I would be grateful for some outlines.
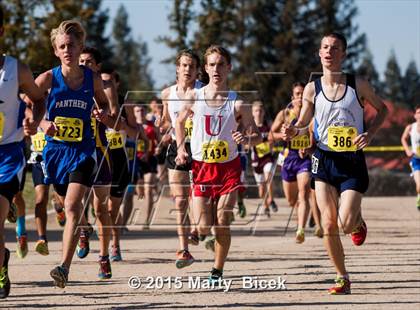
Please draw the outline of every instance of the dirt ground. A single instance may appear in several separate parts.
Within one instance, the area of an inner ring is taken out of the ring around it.
[[[91,243],[91,253],[84,259],[74,258],[67,287],[63,289],[53,287],[49,272],[60,260],[62,229],[55,223],[54,216],[50,215],[48,236],[49,240],[50,256],[43,257],[34,251],[36,237],[33,220],[28,220],[29,236],[29,253],[25,259],[17,259],[14,228],[13,224],[7,224],[7,247],[11,250],[10,273],[12,284],[11,294],[7,299],[0,301],[0,308],[48,308],[97,309],[102,308],[141,309],[180,309],[223,308],[248,309],[254,308],[313,309],[420,309],[420,214],[415,207],[415,197],[376,197],[363,199],[363,214],[368,226],[368,235],[366,243],[360,247],[353,246],[349,236],[342,236],[346,257],[346,262],[352,281],[352,295],[340,296],[330,296],[325,292],[333,283],[334,271],[328,258],[321,239],[313,236],[313,229],[307,229],[305,243],[299,245],[294,242],[295,218],[291,222],[287,234],[283,236],[289,212],[284,199],[276,200],[280,208],[279,212],[272,214],[271,218],[255,216],[258,200],[245,200],[248,211],[247,219],[236,219],[233,226],[232,244],[224,272],[225,279],[232,282],[229,291],[224,292],[224,287],[206,288],[205,283],[212,265],[212,254],[201,245],[191,247],[191,251],[196,260],[194,264],[178,271],[174,264],[175,251],[178,246],[174,223],[173,201],[163,197],[158,203],[153,225],[149,231],[143,231],[141,226],[144,209],[141,201],[136,201],[139,217],[124,235],[122,240],[123,262],[112,263],[113,279],[106,281],[97,280],[98,264],[98,243],[96,235]],[[253,280],[272,280],[271,288],[252,289],[243,283],[247,278]],[[137,289],[130,288],[128,284],[130,277],[135,277],[132,284],[139,278],[142,282],[141,287]],[[203,280],[200,287],[194,287],[199,279]]]

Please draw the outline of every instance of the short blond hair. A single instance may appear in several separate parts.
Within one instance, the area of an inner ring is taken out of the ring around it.
[[[212,45],[206,49],[204,56],[204,61],[206,65],[207,63],[207,57],[212,54],[215,53],[219,54],[219,55],[223,56],[228,64],[231,64],[231,56],[228,50],[219,45]]]
[[[262,101],[256,100],[258,101],[254,101],[252,104],[252,108],[260,107],[264,109],[264,107]]]
[[[81,45],[83,46],[85,42],[86,34],[86,33],[83,27],[79,21],[73,20],[68,20],[61,22],[59,26],[56,28],[52,29],[51,34],[50,32],[50,37],[53,48],[55,49],[55,43],[57,35],[62,35],[66,34],[68,35],[72,34]]]

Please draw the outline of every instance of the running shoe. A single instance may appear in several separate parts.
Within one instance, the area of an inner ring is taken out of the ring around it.
[[[64,227],[66,222],[66,218],[64,210],[62,209],[61,211],[57,212],[56,213],[56,220],[60,227]]]
[[[270,207],[273,212],[278,212],[278,207],[275,202],[274,200],[270,203]]]
[[[264,214],[268,217],[266,218],[270,218],[271,217],[270,213],[270,209],[268,208],[264,208]]]
[[[193,257],[188,250],[180,250],[176,252],[176,256],[177,258],[175,262],[176,267],[179,269],[189,266],[194,262],[194,258]]]
[[[89,237],[93,235],[94,231],[94,229],[92,225],[88,222],[87,224],[88,228],[87,231],[88,229]]]
[[[4,250],[4,260],[3,265],[0,271],[0,299],[3,299],[8,297],[10,292],[10,287],[11,285],[10,280],[8,276],[8,264],[10,256],[10,252],[6,247]]]
[[[296,243],[300,244],[304,242],[305,240],[305,236],[304,229],[298,229],[296,232],[296,237],[295,239]]]
[[[199,240],[198,233],[196,230],[194,230],[189,234],[188,239],[188,244],[194,245],[198,245],[199,244]]]
[[[357,228],[352,231],[351,236],[352,241],[354,245],[359,246],[363,244],[367,236],[367,226],[363,218],[361,224]]]
[[[313,216],[311,213],[309,221],[309,227],[312,228],[316,226],[316,224]]]
[[[206,237],[204,241],[204,245],[206,249],[211,251],[214,252],[215,252],[215,236],[211,235],[210,235]]]
[[[53,279],[54,281],[54,285],[60,288],[65,288],[66,285],[68,281],[68,271],[66,267],[62,266],[58,266],[56,267],[50,271],[50,275]]]
[[[22,259],[25,258],[28,252],[27,236],[28,235],[24,234],[19,237],[19,236],[16,237],[17,241],[17,245],[16,252],[17,256]]]
[[[113,263],[114,262],[122,261],[122,258],[120,248],[119,246],[115,247],[116,246],[112,246],[111,249],[111,255],[110,259]]]
[[[351,284],[350,280],[343,277],[341,277],[337,276],[335,280],[335,286],[331,287],[328,292],[329,292],[330,295],[342,295],[351,294]]]
[[[39,239],[41,240],[38,240],[35,247],[35,251],[44,256],[50,255],[49,254],[48,244],[45,240]]]
[[[210,273],[209,280],[212,283],[219,281],[221,281],[223,278],[223,270],[220,270],[213,267]]]
[[[108,279],[112,278],[112,275],[111,266],[109,258],[105,258],[107,259],[100,259],[99,262],[99,271],[98,275],[99,279]]]
[[[238,215],[242,218],[244,218],[246,215],[246,208],[243,203],[238,203]]]
[[[321,227],[317,227],[314,232],[314,236],[318,237],[319,238],[323,238],[323,229]]]
[[[9,223],[16,223],[17,219],[17,208],[15,204],[14,203],[10,203],[9,208],[9,213],[8,211],[7,219]]]
[[[82,229],[77,246],[76,251],[77,256],[82,259],[86,257],[89,253],[90,249],[89,243],[89,239],[90,235],[89,236],[89,231],[87,230]]]

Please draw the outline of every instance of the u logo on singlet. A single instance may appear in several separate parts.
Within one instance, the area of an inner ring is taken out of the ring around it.
[[[216,132],[212,132],[212,128],[210,127],[217,127],[215,126],[210,126],[212,125],[211,118],[212,120],[212,115],[204,115],[205,117],[205,130],[208,135],[212,136],[216,136],[220,134],[222,125],[222,120],[223,116],[221,115],[216,116],[219,118],[218,125],[218,130],[216,134]]]

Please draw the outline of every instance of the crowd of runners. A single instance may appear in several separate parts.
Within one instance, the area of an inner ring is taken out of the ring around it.
[[[60,65],[39,75],[35,80],[29,68],[10,56],[0,56],[0,236],[0,298],[8,297],[10,289],[8,266],[10,254],[4,243],[5,221],[16,222],[17,256],[24,258],[29,251],[25,223],[25,204],[22,193],[26,168],[31,170],[35,192],[35,219],[38,236],[34,251],[48,256],[47,204],[52,201],[59,226],[64,227],[61,262],[49,272],[56,286],[64,288],[67,283],[74,253],[83,260],[90,252],[89,240],[95,228],[88,221],[94,217],[99,243],[99,279],[112,278],[111,263],[123,260],[124,249],[120,245],[121,229],[128,223],[133,207],[133,196],[143,198],[147,215],[142,229],[150,229],[154,199],[166,177],[174,200],[179,243],[174,261],[176,268],[184,268],[194,263],[191,245],[205,244],[206,248],[214,251],[214,262],[208,279],[215,282],[221,279],[231,243],[230,225],[235,215],[243,218],[247,215],[244,200],[245,171],[249,165],[254,175],[261,201],[257,212],[267,217],[278,210],[273,192],[273,176],[280,171],[284,193],[291,210],[297,213],[296,243],[304,243],[306,222],[313,222],[315,236],[322,238],[337,275],[336,284],[328,290],[330,294],[350,294],[350,279],[344,260],[344,252],[339,231],[349,234],[354,244],[360,247],[366,239],[367,227],[361,212],[361,199],[368,186],[368,173],[362,149],[370,142],[386,117],[387,109],[367,81],[342,72],[341,66],[346,54],[347,40],[338,33],[325,34],[320,43],[319,55],[324,74],[307,84],[295,83],[290,91],[291,99],[272,121],[265,116],[264,102],[246,100],[228,87],[228,77],[232,67],[230,54],[223,46],[211,45],[201,57],[192,50],[181,50],[176,57],[175,84],[164,89],[155,98],[126,100],[118,93],[119,79],[118,69],[102,68],[104,60],[97,48],[85,46],[85,31],[77,21],[68,20],[51,31],[51,43]],[[407,154],[413,157],[416,182],[420,183],[418,127],[410,124],[403,136]],[[363,116],[365,104],[371,104],[378,114],[367,128]],[[208,84],[200,82],[200,70],[202,66],[208,76]],[[0,34],[3,34],[3,15],[0,8]],[[30,145],[30,158],[25,157],[24,150]],[[410,135],[413,139],[411,148],[406,141]],[[275,146],[281,145],[281,152],[273,151]],[[49,197],[51,183],[53,187],[53,197]],[[419,108],[415,118],[420,121]]]

